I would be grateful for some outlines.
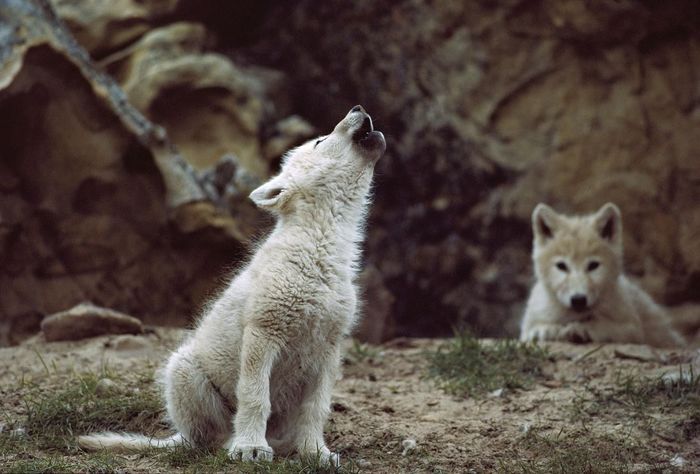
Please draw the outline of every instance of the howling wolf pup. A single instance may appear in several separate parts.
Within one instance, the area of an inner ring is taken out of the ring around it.
[[[357,305],[355,279],[374,166],[387,147],[382,133],[374,130],[371,119],[361,106],[354,107],[329,135],[312,140],[286,154],[280,174],[251,193],[250,198],[260,207],[277,215],[277,224],[249,262],[208,309],[191,337],[171,355],[161,376],[167,413],[177,433],[167,439],[151,439],[139,434],[97,433],[78,438],[83,448],[129,451],[152,447],[169,447],[185,443],[193,446],[211,448],[226,447],[231,457],[245,461],[272,460],[273,452],[318,457],[324,464],[339,465],[339,456],[327,448],[322,431],[330,410],[332,388],[340,372],[341,341],[355,323]]]
[[[621,217],[619,209],[609,202],[594,214],[581,217],[569,217],[558,214],[548,206],[539,203],[531,216],[534,236],[533,259],[537,281],[531,292],[521,327],[521,341],[554,340],[577,342],[601,342],[642,343],[662,347],[681,347],[685,342],[672,327],[665,310],[654,302],[651,297],[627,278],[622,271],[623,254]]]

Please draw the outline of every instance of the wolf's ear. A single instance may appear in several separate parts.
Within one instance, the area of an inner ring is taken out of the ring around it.
[[[618,207],[612,203],[607,203],[598,210],[594,216],[594,223],[600,237],[612,243],[617,243],[621,241],[622,233],[622,224],[621,213]]]
[[[287,180],[281,175],[278,176],[265,183],[253,191],[249,196],[252,201],[259,207],[265,209],[271,209],[277,207],[282,201],[288,185]]]
[[[550,207],[546,204],[540,203],[535,208],[532,215],[532,222],[533,232],[536,240],[540,242],[544,242],[552,238],[556,232],[560,221],[559,215]]]

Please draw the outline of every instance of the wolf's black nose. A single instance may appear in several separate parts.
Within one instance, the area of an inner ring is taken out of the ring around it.
[[[578,312],[581,312],[587,309],[587,299],[585,295],[578,294],[573,296],[572,296],[570,301],[572,309]]]
[[[364,110],[362,106],[361,105],[357,105],[353,107],[350,112],[364,112]]]

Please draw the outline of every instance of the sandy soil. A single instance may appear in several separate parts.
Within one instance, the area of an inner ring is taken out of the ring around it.
[[[349,356],[344,368],[344,378],[337,383],[327,437],[330,446],[365,472],[489,472],[495,470],[527,471],[521,464],[545,459],[559,448],[550,445],[551,453],[542,452],[542,444],[532,443],[532,436],[564,443],[574,451],[590,446],[587,456],[596,457],[598,449],[615,448],[616,440],[645,451],[639,461],[628,464],[629,470],[643,472],[656,466],[650,459],[671,470],[676,466],[690,472],[700,468],[700,438],[694,430],[681,430],[688,422],[686,412],[649,407],[649,420],[634,416],[624,402],[601,406],[588,405],[593,393],[611,392],[619,382],[620,374],[658,375],[677,372],[679,364],[692,361],[695,351],[655,351],[643,346],[550,344],[551,357],[545,368],[545,376],[529,389],[499,393],[477,398],[463,398],[445,394],[427,374],[426,354],[442,342],[434,340],[397,340],[383,346],[365,347],[359,352],[348,342]],[[144,336],[106,336],[78,342],[46,343],[37,338],[17,347],[0,349],[0,402],[5,421],[21,419],[25,412],[22,387],[31,380],[49,389],[62,387],[76,372],[97,371],[106,363],[112,372],[125,374],[155,370],[182,336],[181,330],[159,328]],[[416,447],[405,451],[402,442],[415,439]],[[135,461],[128,469],[138,471],[142,466]]]

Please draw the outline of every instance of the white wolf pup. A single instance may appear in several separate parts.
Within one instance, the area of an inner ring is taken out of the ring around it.
[[[99,433],[79,437],[79,444],[87,449],[136,450],[150,447],[167,447],[185,443],[200,447],[227,447],[230,457],[247,461],[272,460],[274,450],[281,455],[296,451],[303,456],[318,456],[324,464],[339,465],[339,457],[327,448],[322,431],[330,410],[332,388],[340,372],[341,340],[352,328],[357,314],[355,279],[374,166],[387,147],[382,133],[373,129],[371,118],[361,106],[355,106],[328,136],[312,140],[286,154],[280,174],[251,193],[250,198],[259,206],[275,214],[278,220],[274,230],[260,245],[252,259],[232,281],[220,297],[209,307],[192,336],[170,356],[161,378],[167,411],[177,434],[165,439],[151,439],[140,434]]]
[[[558,340],[576,342],[600,342],[643,343],[660,347],[678,347],[684,344],[682,337],[672,328],[666,311],[654,302],[651,297],[624,275],[622,267],[623,258],[622,225],[620,210],[613,203],[607,203],[593,215],[570,217],[559,214],[546,205],[540,203],[533,212],[532,223],[534,236],[533,259],[537,281],[530,294],[521,327],[521,341]]]

